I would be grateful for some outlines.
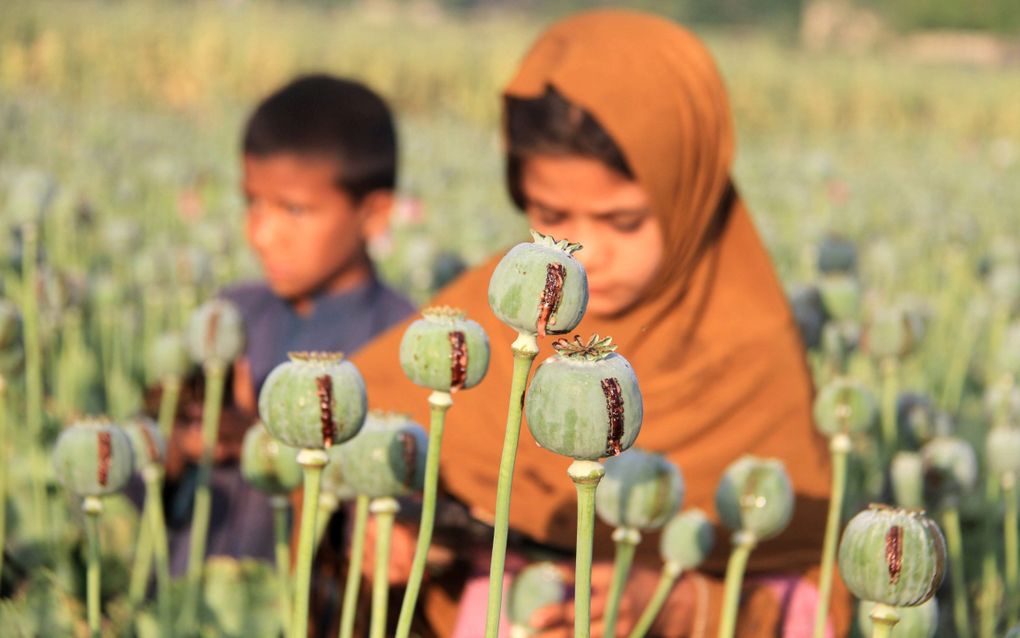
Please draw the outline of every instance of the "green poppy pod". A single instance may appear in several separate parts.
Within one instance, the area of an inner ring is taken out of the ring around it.
[[[974,489],[978,476],[978,466],[975,451],[969,443],[960,438],[948,436],[938,436],[924,446],[921,451],[924,468],[924,480],[926,495],[929,501],[938,504],[950,504],[958,502],[960,497]]]
[[[777,459],[763,459],[745,454],[726,469],[716,491],[715,502],[721,521],[726,527],[736,532],[740,531],[753,533],[758,541],[776,536],[786,528],[792,517],[794,501],[792,489],[784,464]]]
[[[994,427],[990,430],[986,439],[986,458],[989,471],[996,476],[1011,474],[1016,478],[1020,478],[1020,428],[1003,425]]]
[[[838,274],[836,275],[828,275],[821,277],[818,283],[818,288],[825,310],[831,318],[837,321],[851,320],[857,318],[860,312],[861,298],[861,291],[859,282],[854,276]]]
[[[356,367],[339,353],[289,353],[290,360],[280,364],[271,371],[263,385],[259,397],[259,412],[263,422],[274,437],[290,447],[309,449],[325,449],[349,440],[357,434],[366,419],[367,399],[364,381]]]
[[[148,377],[154,381],[170,378],[180,379],[185,377],[191,369],[192,362],[187,347],[180,335],[173,333],[169,333],[158,336],[150,345],[147,360]]]
[[[131,442],[124,430],[105,419],[89,419],[79,420],[62,431],[55,444],[53,455],[54,470],[58,479],[66,489],[81,497],[100,496],[119,491],[127,482],[133,470],[134,462]]]
[[[130,440],[135,461],[136,468],[142,470],[149,466],[162,466],[166,456],[166,441],[155,422],[148,417],[140,416],[127,420],[122,427]]]
[[[908,607],[900,607],[895,609],[899,619],[895,625],[894,634],[896,638],[934,638],[938,627],[939,611],[937,598],[933,597],[919,605]],[[857,617],[861,635],[872,636],[873,622],[870,616],[874,603],[870,601],[862,601],[858,608]]]
[[[512,626],[511,638],[521,638],[538,633],[538,629],[531,626],[530,621],[532,614],[543,607],[564,602],[568,596],[568,586],[559,570],[550,562],[541,562],[528,566],[515,576],[509,587],[506,609],[506,615]]]
[[[858,255],[856,245],[846,238],[835,235],[829,235],[820,242],[817,251],[817,270],[823,274],[839,274],[854,275],[857,270]]]
[[[894,307],[876,310],[873,314],[865,329],[864,337],[865,349],[872,356],[878,359],[903,357],[912,352],[920,335],[916,334],[916,326],[902,309]]]
[[[489,341],[484,329],[477,322],[466,319],[462,311],[446,307],[428,308],[422,312],[423,318],[413,322],[404,333],[400,347],[400,361],[403,371],[414,384],[437,391],[450,392],[475,386],[483,379],[488,369],[489,355]]]
[[[17,306],[13,303],[4,299],[0,299],[0,351],[15,347],[20,349],[21,345],[21,334],[22,330],[20,313]]]
[[[900,508],[922,508],[924,504],[924,464],[920,453],[903,451],[896,454],[893,458],[890,465],[890,480],[895,501]]]
[[[336,461],[342,466],[345,478],[355,493],[373,498],[396,497],[407,495],[420,491],[423,486],[428,439],[424,429],[404,415],[372,412],[367,418],[361,432],[348,443],[340,447]]]
[[[707,557],[715,543],[715,531],[705,512],[697,508],[691,508],[675,516],[665,525],[660,538],[660,553],[664,562],[673,564],[683,570],[689,570],[698,567]]]
[[[188,324],[188,347],[193,360],[202,364],[216,363],[222,365],[228,364],[241,354],[244,346],[245,332],[242,316],[234,304],[224,299],[213,299],[203,304],[193,311]]]
[[[488,302],[495,315],[504,323],[522,334],[539,335],[567,333],[575,328],[584,314],[588,300],[587,277],[583,266],[571,255],[581,249],[581,245],[553,239],[531,230],[534,243],[521,243],[510,249],[494,270],[488,289]]]
[[[632,448],[620,455],[609,459],[605,462],[605,473],[596,492],[596,513],[608,525],[618,528],[633,528],[641,530],[651,530],[661,528],[680,509],[684,496],[684,484],[678,467],[660,454]]]
[[[288,446],[275,439],[262,422],[256,422],[246,432],[243,440],[240,463],[241,476],[250,484],[258,490],[271,495],[286,495],[302,483],[302,469],[297,460],[298,450]]]
[[[611,343],[611,338],[601,339],[594,334],[586,344],[577,336],[572,342],[562,338],[553,344],[556,352],[538,367],[525,398],[525,412],[530,432],[539,445],[556,453],[580,460],[594,460],[618,455],[632,446],[640,430],[643,418],[643,401],[634,371],[627,360],[614,352],[616,346]]]
[[[945,540],[938,526],[921,511],[897,509],[882,505],[873,505],[852,518],[844,530],[838,553],[839,572],[850,590],[857,598],[897,607],[905,607],[919,605],[932,597],[941,584],[945,573],[946,549]]]
[[[813,409],[815,424],[824,435],[831,437],[837,434],[857,435],[868,432],[874,425],[878,412],[875,399],[871,391],[865,385],[847,378],[837,378],[823,387],[816,397]]]

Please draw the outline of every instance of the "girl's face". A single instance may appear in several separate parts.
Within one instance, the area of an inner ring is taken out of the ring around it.
[[[540,233],[582,244],[584,249],[574,254],[587,270],[590,297],[587,312],[595,316],[610,316],[630,308],[652,281],[662,260],[663,242],[660,223],[651,210],[649,196],[641,185],[609,168],[598,160],[579,156],[533,155],[523,161],[521,183],[529,224]]]

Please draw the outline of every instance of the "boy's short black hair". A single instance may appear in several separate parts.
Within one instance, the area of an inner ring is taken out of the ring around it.
[[[593,158],[625,177],[633,179],[634,175],[623,153],[604,127],[587,111],[571,102],[550,85],[539,98],[505,98],[505,126],[507,142],[506,173],[507,185],[512,200],[519,209],[524,210],[525,204],[521,182],[522,165],[525,157],[533,154],[576,155]]]
[[[245,155],[262,156],[288,152],[303,155],[316,155],[335,159],[339,166],[338,186],[356,201],[376,190],[394,190],[396,183],[397,159],[396,133],[391,111],[381,97],[360,83],[323,74],[316,74],[299,77],[266,98],[259,104],[247,122],[243,137],[243,151]]]

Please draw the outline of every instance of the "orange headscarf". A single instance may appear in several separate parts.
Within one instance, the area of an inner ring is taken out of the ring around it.
[[[748,572],[806,572],[819,563],[830,480],[827,448],[811,421],[811,383],[797,329],[767,253],[730,179],[735,140],[726,91],[710,55],[696,37],[667,20],[628,11],[596,11],[577,15],[552,25],[535,43],[506,89],[507,97],[539,97],[550,87],[591,114],[617,143],[640,184],[648,191],[667,244],[658,279],[634,306],[618,317],[585,317],[577,332],[612,336],[637,373],[646,415],[636,446],[665,454],[681,468],[687,487],[685,507],[696,506],[715,517],[714,490],[726,466],[745,453],[784,460],[796,492],[795,517],[785,533],[760,545],[752,555]],[[477,388],[455,394],[442,451],[442,478],[445,489],[485,519],[493,511],[512,360],[510,345],[516,334],[497,320],[487,305],[487,283],[498,258],[466,274],[436,297],[433,304],[460,307],[487,329],[493,346],[489,375]],[[574,487],[565,473],[570,461],[539,448],[524,427],[513,484],[510,527],[540,542],[572,548],[575,532],[576,504]],[[427,423],[426,391],[412,385],[400,371],[397,354],[404,323],[379,339],[353,358],[365,377],[373,407],[410,412]],[[703,569],[721,575],[728,550],[727,533],[720,530],[720,547]],[[657,539],[649,536],[643,544],[645,560],[655,561]],[[611,554],[608,530],[601,530],[596,553]],[[845,601],[833,605],[836,615],[846,614]],[[547,338],[537,361],[552,352]]]

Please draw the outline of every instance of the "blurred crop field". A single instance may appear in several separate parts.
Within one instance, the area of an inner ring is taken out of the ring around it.
[[[398,11],[388,4],[368,3],[347,7],[261,2],[126,2],[5,0],[0,11],[0,211],[0,298],[23,295],[21,222],[8,214],[20,204],[47,208],[41,224],[40,322],[45,361],[46,441],[73,415],[99,411],[122,417],[138,409],[147,380],[141,354],[156,334],[181,327],[192,307],[227,282],[258,276],[258,268],[244,244],[238,156],[242,123],[257,99],[300,72],[325,71],[362,79],[390,100],[401,124],[400,202],[389,241],[372,247],[385,279],[422,302],[462,263],[475,264],[521,238],[527,228],[505,196],[498,125],[500,88],[546,19],[525,13],[444,14],[414,2]],[[803,51],[789,29],[695,27],[715,53],[728,83],[739,139],[735,177],[788,287],[816,279],[816,246],[831,233],[857,243],[866,309],[907,304],[927,321],[924,344],[903,363],[902,388],[925,393],[956,416],[960,435],[982,450],[989,422],[985,401],[998,369],[993,362],[1020,300],[1020,281],[986,276],[997,269],[1020,273],[1020,68],[917,63],[890,51],[861,54]],[[19,591],[22,608],[0,605],[0,617],[61,633],[81,611],[71,605],[73,568],[46,557],[44,549],[25,541],[11,550],[26,573],[39,564],[50,570]],[[12,538],[30,539],[27,474],[50,471],[42,456],[20,455],[12,462]],[[126,506],[103,538],[112,563],[129,564],[135,512]],[[128,611],[114,600],[128,577],[113,566],[104,582],[111,621],[128,623]],[[965,543],[982,548],[980,498],[964,504]],[[47,498],[54,520],[67,521],[51,476]],[[968,559],[970,581],[976,593],[982,578],[980,558]],[[227,609],[238,635],[247,635],[233,598]],[[226,590],[241,568],[231,565],[218,573]],[[876,383],[874,367],[859,366],[860,376]],[[55,524],[50,536],[76,535]]]

